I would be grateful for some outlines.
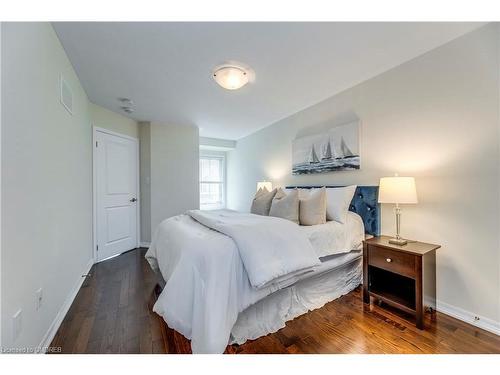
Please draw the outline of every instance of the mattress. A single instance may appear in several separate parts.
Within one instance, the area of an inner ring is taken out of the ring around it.
[[[348,293],[362,283],[362,251],[353,251],[347,254],[329,256],[327,259],[322,259],[322,265],[309,275],[303,275],[297,282],[270,295],[250,306],[238,315],[238,318],[231,331],[229,344],[242,344],[247,341],[275,332],[284,327],[286,322],[310,311],[319,308],[332,301]]]
[[[329,221],[323,224],[308,226],[299,226],[299,230],[305,234],[309,239],[316,253],[319,258],[335,254],[346,253],[352,250],[362,248],[362,242],[365,238],[363,221],[358,214],[349,211],[347,217],[346,223],[343,224],[336,221]]]

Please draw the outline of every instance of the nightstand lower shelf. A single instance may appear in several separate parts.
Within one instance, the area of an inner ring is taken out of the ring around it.
[[[407,301],[399,296],[393,294],[387,293],[380,294],[374,291],[370,291],[369,294],[376,299],[378,299],[387,304],[410,314],[416,315],[416,309],[412,308],[407,305]]]
[[[370,295],[392,306],[400,309],[411,314],[416,314],[415,285],[415,280],[374,266],[369,266],[369,291]]]

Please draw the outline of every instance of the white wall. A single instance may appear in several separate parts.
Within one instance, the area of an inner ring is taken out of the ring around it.
[[[50,24],[46,23],[5,23],[2,32],[2,143],[1,147],[2,177],[2,259],[1,263],[2,293],[2,347],[34,347],[40,344],[67,298],[82,279],[81,275],[87,272],[92,256],[92,133],[87,97]],[[62,74],[73,90],[73,116],[59,102],[59,78]],[[12,316],[19,308],[23,311],[21,334],[15,342],[12,336]],[[43,287],[43,302],[40,310],[35,311],[35,290]]]
[[[194,127],[151,123],[150,130],[151,186],[151,230],[153,234],[159,222],[167,218],[184,212],[189,209],[199,209],[199,135],[198,128]]]
[[[1,101],[2,95],[1,96],[2,90],[1,91],[2,80],[2,34],[3,24],[4,23],[0,22],[0,214],[2,211],[2,197],[1,190],[2,192],[1,185],[2,185],[1,181],[2,171],[1,165],[2,135],[2,99]],[[2,278],[0,274],[0,347],[2,347],[3,339],[2,341],[3,323],[1,318],[2,312]],[[2,269],[2,226],[1,213],[0,216],[0,273]]]
[[[140,199],[141,221],[141,241],[145,247],[151,241],[151,186],[150,182],[151,170],[151,143],[150,122],[141,122],[139,125],[139,138],[140,160]]]
[[[140,142],[140,160],[141,166],[140,170],[141,198],[141,242],[146,243],[150,242],[156,228],[161,221],[167,218],[184,212],[189,209],[199,209],[199,143],[198,128],[194,127],[145,122],[140,122],[139,126]]]
[[[275,185],[340,184],[377,185],[379,178],[398,172],[402,175],[415,176],[420,203],[413,207],[403,207],[402,234],[407,237],[443,245],[438,252],[437,287],[441,310],[462,312],[469,320],[471,314],[480,316],[484,324],[500,324],[499,233],[499,77],[498,31],[496,25],[489,25],[291,116],[238,141],[235,151],[228,152],[228,207],[248,211],[257,181],[264,179],[273,181]],[[294,138],[334,125],[338,125],[357,119],[361,119],[361,170],[304,176],[291,176],[291,143]],[[395,233],[392,207],[383,207],[382,232],[386,234]]]
[[[127,118],[127,117],[104,108],[91,102],[89,104],[91,120],[93,126],[104,128],[121,134],[139,139],[139,125],[135,120]]]

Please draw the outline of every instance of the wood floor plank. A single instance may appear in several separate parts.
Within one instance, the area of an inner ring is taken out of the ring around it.
[[[86,317],[84,320],[80,330],[76,339],[76,342],[72,353],[84,353],[86,352],[92,327],[94,322],[94,316],[90,317]]]
[[[362,304],[361,289],[357,288],[350,293],[317,309],[286,323],[286,327],[272,334],[238,345],[227,346],[226,354],[284,353],[298,354],[309,353],[500,353],[500,337],[441,313],[425,314],[426,330],[420,330],[415,327],[413,317],[386,306]],[[151,310],[158,295],[155,276],[144,257],[146,249],[136,249],[113,259],[94,265],[81,288],[53,340],[51,346],[60,347],[62,353],[191,353],[190,342],[179,333],[169,328],[162,319]]]

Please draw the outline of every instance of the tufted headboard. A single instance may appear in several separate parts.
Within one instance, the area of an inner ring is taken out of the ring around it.
[[[363,220],[365,229],[365,233],[375,236],[380,236],[380,218],[381,212],[380,205],[378,202],[378,196],[379,186],[357,186],[355,193],[350,205],[349,210],[358,214]],[[287,186],[286,188],[289,189],[297,188],[302,189],[319,188],[324,186]],[[341,187],[343,186],[325,186],[327,188],[332,188]]]

